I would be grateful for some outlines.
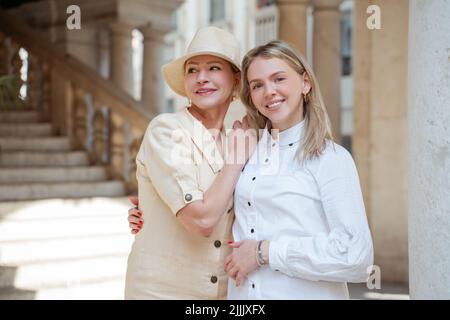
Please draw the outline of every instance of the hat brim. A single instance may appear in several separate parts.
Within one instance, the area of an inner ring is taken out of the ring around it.
[[[229,62],[233,65],[239,70],[241,70],[240,66],[236,64],[236,62],[224,55],[216,52],[210,51],[202,51],[189,54],[174,60],[173,61],[162,66],[161,70],[165,81],[174,92],[180,95],[185,97],[187,96],[185,91],[184,84],[184,70],[185,62],[189,59],[195,56],[204,55],[210,55],[218,57],[223,59]]]

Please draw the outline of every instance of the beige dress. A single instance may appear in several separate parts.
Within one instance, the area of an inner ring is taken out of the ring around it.
[[[147,129],[136,159],[139,194],[139,204],[145,222],[143,228],[136,237],[129,256],[126,278],[125,299],[225,299],[227,294],[227,275],[223,269],[223,259],[232,252],[227,243],[231,238],[231,228],[234,218],[232,198],[218,225],[209,238],[189,233],[176,217],[176,213],[188,203],[203,199],[203,195],[212,183],[223,165],[223,159],[212,136],[201,123],[190,114],[186,108],[174,114],[161,114],[151,121]]]

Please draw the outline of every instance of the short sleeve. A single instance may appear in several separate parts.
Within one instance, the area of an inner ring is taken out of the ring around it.
[[[198,176],[199,167],[195,164],[193,155],[194,147],[188,131],[182,128],[181,124],[176,118],[176,114],[162,114],[153,119],[146,130],[137,159],[143,164],[148,175],[156,191],[163,201],[170,207],[171,211],[175,214],[186,205],[194,201],[203,199],[203,191],[199,189]]]

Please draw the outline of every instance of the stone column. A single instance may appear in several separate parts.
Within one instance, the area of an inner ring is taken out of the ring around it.
[[[408,0],[389,1],[385,0],[377,2],[382,13],[381,29],[368,30],[366,22],[369,15],[365,12],[373,0],[359,0],[354,2],[354,18],[353,75],[354,93],[353,106],[354,130],[352,136],[352,148],[362,187],[365,205],[374,242],[375,264],[381,268],[381,281],[408,282],[407,171],[407,87],[408,27]]]
[[[116,22],[110,25],[111,31],[111,71],[110,76],[112,81],[120,87],[124,89],[127,93],[133,96],[134,83],[132,61],[132,34],[133,26],[123,22]]]
[[[341,138],[341,96],[340,92],[341,88],[340,84],[341,80],[341,63],[340,40],[340,20],[341,16],[339,6],[342,0],[314,0],[314,17],[313,58],[314,68],[331,122],[335,140],[340,144]]]
[[[142,90],[141,99],[143,107],[156,115],[165,111],[165,86],[161,71],[161,67],[166,61],[167,45],[164,40],[164,37],[168,31],[154,28],[149,24],[148,24],[139,28],[143,36],[143,59]]]
[[[408,111],[409,131],[409,239],[410,295],[412,299],[450,299],[450,138],[450,47],[450,2],[443,0],[426,1],[422,0],[410,0],[408,89],[409,107]]]
[[[281,40],[288,42],[298,49],[306,58],[307,54],[307,10],[310,0],[278,0],[279,14],[279,36]]]

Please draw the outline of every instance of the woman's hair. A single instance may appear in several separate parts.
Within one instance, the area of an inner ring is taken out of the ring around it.
[[[319,87],[317,80],[310,66],[302,54],[299,53],[288,44],[282,41],[276,40],[255,48],[249,51],[245,56],[242,63],[241,100],[245,106],[250,127],[257,129],[264,129],[267,123],[269,129],[271,128],[271,124],[268,118],[258,112],[251,99],[250,88],[247,73],[250,65],[257,57],[268,58],[278,58],[285,62],[301,76],[305,71],[309,77],[311,85],[311,89],[304,99],[302,98],[304,116],[305,120],[305,128],[303,136],[303,148],[299,148],[297,152],[297,156],[299,160],[312,159],[319,156],[322,152],[326,145],[326,140],[333,140],[330,122]]]

